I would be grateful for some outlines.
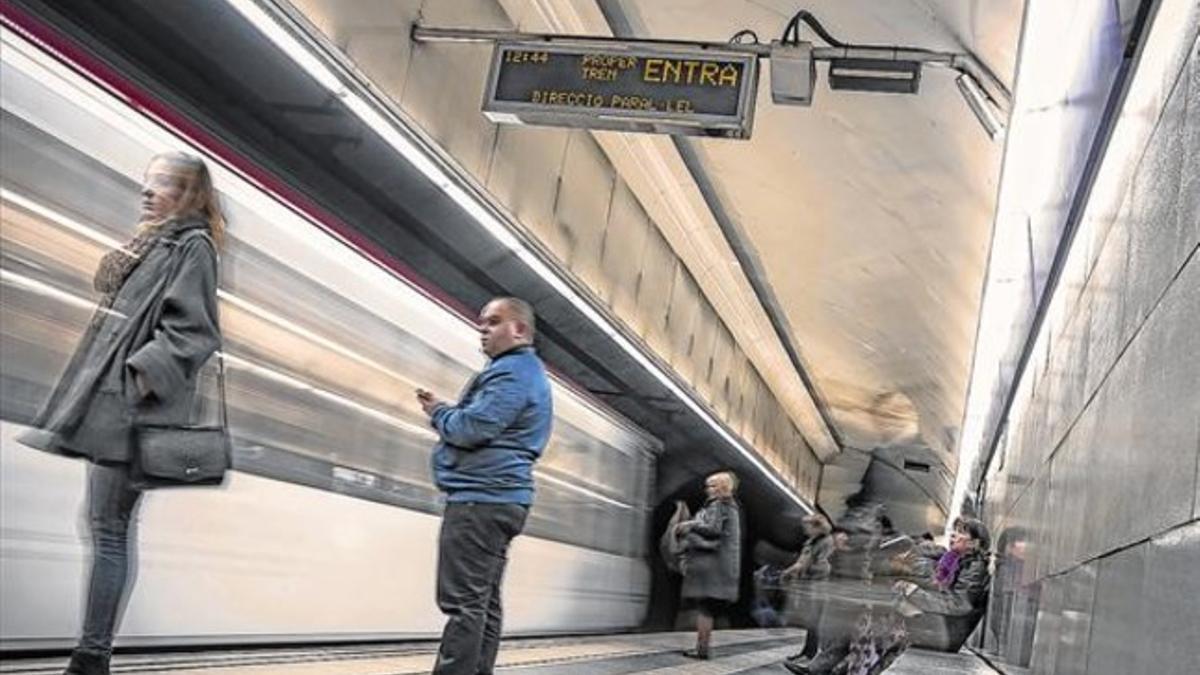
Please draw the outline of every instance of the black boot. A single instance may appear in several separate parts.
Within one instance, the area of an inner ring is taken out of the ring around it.
[[[849,652],[844,644],[834,644],[821,651],[811,660],[804,664],[807,669],[805,672],[809,675],[828,675],[833,674]]]
[[[810,675],[809,662],[807,659],[802,660],[798,659],[788,659],[783,662],[784,667],[790,672],[796,675]]]
[[[70,661],[63,675],[110,675],[109,655],[76,650],[72,653]]]

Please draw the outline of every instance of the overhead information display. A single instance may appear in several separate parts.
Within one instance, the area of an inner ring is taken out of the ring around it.
[[[757,58],[751,55],[713,50],[638,45],[581,45],[501,42],[495,48],[482,110],[495,122],[741,138],[750,137],[757,80]]]

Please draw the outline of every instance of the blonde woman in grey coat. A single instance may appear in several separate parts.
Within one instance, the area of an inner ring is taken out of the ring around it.
[[[93,282],[101,297],[99,307],[55,389],[21,442],[44,450],[88,459],[88,509],[92,557],[82,635],[65,673],[72,675],[107,675],[114,636],[131,579],[130,554],[135,544],[128,534],[143,492],[130,476],[139,424],[186,425],[194,408],[198,370],[218,348],[220,340],[217,318],[217,248],[223,236],[224,222],[207,167],[201,159],[181,153],[167,153],[154,157],[145,172],[138,229],[130,243],[103,256]]]
[[[706,504],[692,519],[679,523],[675,533],[684,543],[682,599],[697,611],[697,640],[695,649],[683,652],[689,658],[708,659],[715,615],[723,612],[738,599],[740,582],[741,545],[740,508],[734,497],[738,482],[736,475],[730,470],[709,475],[705,480]]]

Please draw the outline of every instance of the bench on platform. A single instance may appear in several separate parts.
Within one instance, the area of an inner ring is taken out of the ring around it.
[[[853,579],[836,579],[817,581],[796,581],[778,588],[788,596],[784,621],[789,625],[806,628],[816,625],[823,637],[830,637],[851,629],[864,614],[892,611],[895,605],[896,595],[892,588],[894,583],[904,577],[886,576],[871,580]],[[958,652],[984,615],[985,607],[979,607],[969,614],[962,616],[949,616],[927,613],[906,620],[910,642],[914,647],[947,652]]]

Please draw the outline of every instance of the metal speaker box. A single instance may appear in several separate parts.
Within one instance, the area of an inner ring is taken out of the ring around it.
[[[770,64],[771,86],[772,99],[775,104],[811,106],[817,74],[811,43],[803,42],[792,44],[784,44],[777,41],[771,43]]]

